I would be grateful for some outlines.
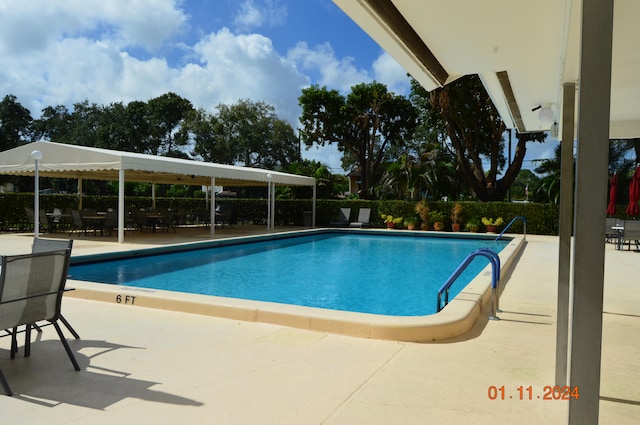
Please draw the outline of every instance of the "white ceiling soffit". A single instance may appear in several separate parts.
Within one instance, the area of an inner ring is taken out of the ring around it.
[[[458,0],[452,1],[430,0],[332,0],[429,91],[465,75],[478,73],[507,126],[525,132],[549,130],[554,120],[560,121],[562,83],[579,81],[580,23],[581,0],[537,0],[533,2],[498,0]],[[640,137],[640,86],[639,82],[640,50],[635,45],[640,39],[640,0],[617,0],[615,4],[611,112],[611,138]],[[552,108],[555,119],[543,121],[539,118],[539,106]]]

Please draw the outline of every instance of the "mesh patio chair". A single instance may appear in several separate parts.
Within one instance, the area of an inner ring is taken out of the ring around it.
[[[340,211],[338,215],[335,220],[329,223],[329,227],[348,227],[349,225],[349,219],[351,211],[351,208],[340,208]]]
[[[61,304],[69,266],[70,250],[65,250],[0,257],[0,329],[11,329],[11,351],[12,359],[17,349],[17,335],[19,326],[26,325],[25,357],[30,356],[30,332],[33,324],[40,321],[49,321],[54,327],[75,370],[79,372],[80,368],[57,322],[60,317]],[[4,375],[0,369],[0,383],[8,396],[13,394]]]
[[[71,235],[75,232],[77,232],[79,236],[84,233],[86,236],[87,229],[87,225],[84,220],[80,211],[78,210],[71,210],[71,224],[70,231],[69,235]]]
[[[370,222],[371,210],[371,208],[361,208],[358,214],[358,218],[356,222],[352,222],[350,223],[350,227],[355,228],[360,228],[364,227],[369,226]]]
[[[640,248],[640,221],[634,220],[624,220],[624,228],[619,244],[619,249],[623,249],[624,245],[628,245],[630,251],[631,249],[631,244],[635,242],[636,249]]]
[[[32,247],[32,253],[36,253],[65,250],[68,249],[71,254],[73,244],[73,240],[55,239],[51,239],[35,238]],[[74,337],[76,339],[80,339],[80,336],[64,317],[60,314],[60,320]],[[34,328],[40,332],[40,327],[36,324],[34,324]]]

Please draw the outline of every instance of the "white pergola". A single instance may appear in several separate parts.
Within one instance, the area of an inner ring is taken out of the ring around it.
[[[562,161],[556,359],[556,385],[579,386],[580,398],[569,402],[569,425],[597,424],[599,411],[604,271],[604,234],[608,173],[608,144],[610,138],[640,138],[640,50],[637,45],[640,40],[640,0],[558,0],[515,1],[495,0],[332,0],[428,90],[438,88],[464,75],[478,74],[507,126],[520,132],[551,131],[560,136]],[[573,144],[577,139],[577,161],[575,202],[572,206],[573,176]],[[571,241],[572,229],[574,237],[573,251]]]
[[[275,185],[313,187],[313,201],[312,222],[315,226],[315,209],[316,187],[314,178],[255,168],[242,167],[141,154],[50,142],[39,141],[20,146],[0,153],[0,174],[10,175],[33,176],[35,172],[35,162],[30,155],[34,151],[40,151],[43,157],[39,162],[39,175],[45,177],[74,178],[79,180],[79,193],[82,179],[119,181],[118,214],[118,242],[124,242],[124,182],[143,182],[155,184],[176,184],[206,186],[268,186],[268,226],[268,230],[272,230],[274,225],[275,203]],[[215,196],[210,196],[211,236],[215,233]]]

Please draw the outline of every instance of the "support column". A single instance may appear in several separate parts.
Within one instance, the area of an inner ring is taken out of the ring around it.
[[[125,213],[125,203],[124,199],[125,187],[125,169],[119,169],[118,196],[118,243],[124,243],[124,235]]]
[[[213,238],[215,235],[215,211],[216,207],[215,202],[215,177],[211,177],[211,192],[210,215],[210,236]],[[208,189],[207,192],[208,194]]]
[[[575,237],[573,261],[573,304],[570,351],[570,385],[579,389],[580,399],[571,398],[569,402],[569,425],[598,425],[601,363],[603,288],[604,284],[605,226],[607,199],[608,167],[608,148],[610,117],[611,73],[614,0],[582,0],[582,23],[577,161],[575,209]]]
[[[78,178],[78,209],[80,212],[83,208],[83,199],[82,192],[83,180],[82,178]]]
[[[271,207],[272,187],[271,180],[272,176],[271,174],[267,174],[268,181],[267,182],[268,186],[267,195],[267,232],[270,232],[272,230],[271,227],[272,211]]]
[[[271,227],[272,231],[275,230],[275,214],[276,208],[275,210],[276,196],[276,183],[272,181],[272,186],[271,207]]]
[[[556,357],[556,371],[555,384],[561,386],[566,385],[567,375],[569,325],[571,252],[571,243],[573,224],[573,197],[574,177],[573,154],[575,123],[575,101],[576,83],[572,82],[563,84],[562,126],[561,149],[560,211],[559,216],[559,248],[558,271],[557,306]]]
[[[313,196],[312,215],[312,227],[316,227],[316,206],[317,190],[315,182],[314,181],[313,190]]]

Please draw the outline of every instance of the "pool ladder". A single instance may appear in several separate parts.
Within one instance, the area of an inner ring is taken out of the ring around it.
[[[524,225],[524,238],[526,241],[527,226],[527,222],[525,217],[523,216],[518,216],[514,217],[496,238],[494,242],[499,240],[503,235],[510,227],[516,220],[522,220]]]
[[[449,290],[452,285],[474,259],[479,256],[483,256],[489,259],[492,265],[492,311],[489,320],[500,320],[496,315],[499,311],[499,302],[497,293],[500,276],[500,260],[498,254],[494,251],[488,248],[480,248],[469,254],[448,279],[440,288],[437,295],[437,312],[439,312],[449,303]],[[443,303],[443,294],[444,296],[444,306]]]

